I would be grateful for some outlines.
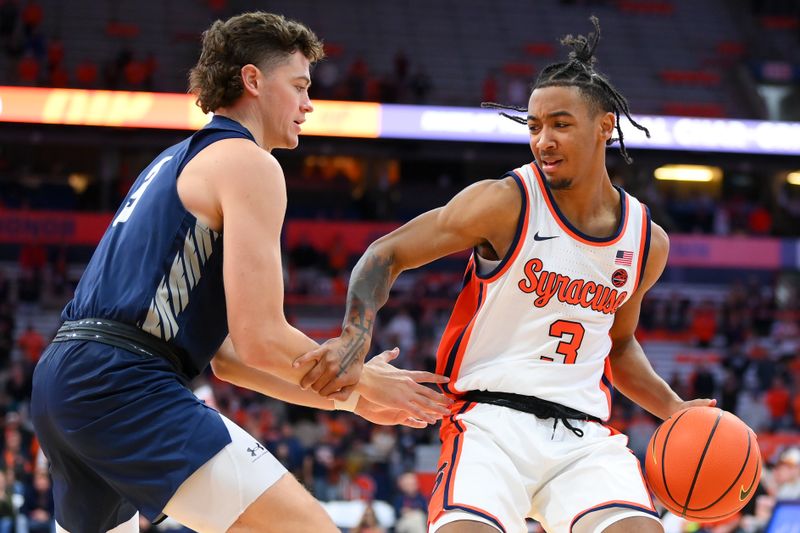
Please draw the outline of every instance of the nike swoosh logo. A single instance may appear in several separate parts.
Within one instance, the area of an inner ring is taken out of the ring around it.
[[[534,240],[537,241],[544,241],[556,238],[558,237],[558,235],[554,236],[539,236],[538,232],[538,230],[534,236]]]
[[[741,485],[739,497],[740,502],[741,501],[745,501],[750,493],[755,483],[753,482],[748,489],[745,490],[744,485]]]

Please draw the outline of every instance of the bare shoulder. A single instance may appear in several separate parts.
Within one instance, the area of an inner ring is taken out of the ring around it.
[[[492,179],[482,180],[475,183],[466,188],[465,191],[473,189],[481,194],[491,195],[500,200],[507,200],[520,199],[520,191],[515,179],[509,176],[501,179]]]
[[[512,241],[519,220],[522,201],[520,189],[513,178],[508,178],[479,181],[467,187],[454,197],[438,214],[438,223],[440,228],[472,236],[479,242],[489,243],[501,256]]]
[[[450,203],[456,205],[460,210],[467,207],[481,216],[490,212],[493,217],[501,217],[510,213],[515,217],[518,216],[522,200],[519,188],[513,178],[508,177],[501,179],[494,179],[478,181],[462,190]]]
[[[274,157],[251,141],[245,139],[233,138],[218,141],[208,146],[195,156],[185,167],[178,180],[178,193],[185,207],[207,226],[218,231],[222,226],[224,205],[234,201],[236,205],[246,204],[247,198],[262,198],[267,197],[279,201],[285,197],[285,183],[282,169]]]
[[[251,141],[244,139],[235,138],[225,139],[214,143],[199,153],[192,162],[205,173],[220,181],[223,186],[229,184],[263,180],[263,176],[272,176],[283,177],[283,172],[275,157]],[[234,175],[236,179],[231,179]]]

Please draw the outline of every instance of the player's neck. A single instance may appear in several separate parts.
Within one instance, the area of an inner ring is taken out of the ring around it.
[[[577,228],[586,234],[598,237],[605,237],[613,233],[619,221],[620,205],[620,195],[613,186],[604,168],[602,176],[594,176],[589,179],[575,181],[569,189],[557,190],[552,191],[553,197],[561,213]]]
[[[249,108],[237,105],[227,107],[216,109],[215,114],[226,117],[239,123],[250,132],[259,146],[269,151],[270,147],[264,145],[263,124],[261,114]]]

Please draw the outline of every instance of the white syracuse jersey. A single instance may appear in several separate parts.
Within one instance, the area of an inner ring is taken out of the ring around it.
[[[650,240],[650,216],[645,205],[618,188],[621,199],[621,218],[617,230],[609,238],[595,238],[581,233],[561,214],[538,166],[532,163],[510,172],[522,192],[523,204],[515,238],[506,256],[500,261],[489,261],[473,253],[467,268],[463,287],[441,340],[437,355],[437,372],[452,378],[443,390],[454,396],[470,390],[485,390],[533,396],[576,409],[604,420],[609,419],[612,379],[608,356],[611,346],[609,334],[616,311],[636,290],[645,268]]]

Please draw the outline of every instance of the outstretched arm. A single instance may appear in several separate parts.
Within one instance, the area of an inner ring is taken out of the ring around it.
[[[519,219],[522,202],[519,188],[512,178],[479,182],[460,192],[445,206],[425,213],[370,245],[353,270],[348,291],[345,317],[340,337],[331,340],[295,361],[295,367],[313,361],[318,363],[301,379],[301,386],[312,388],[324,396],[333,395],[346,397],[356,382],[371,342],[372,333],[377,312],[387,301],[391,287],[402,271],[418,267],[450,254],[482,245],[489,245],[502,257],[510,246]]]
[[[445,383],[447,378],[426,372],[402,370],[388,364],[398,353],[394,351],[378,355],[365,365],[364,374],[358,389],[362,393],[353,411],[373,423],[388,425],[400,424],[418,428],[434,423],[449,412],[450,400],[420,383]],[[302,389],[297,385],[283,380],[273,375],[247,366],[238,358],[230,338],[226,339],[210,363],[216,376],[231,383],[286,402],[326,410],[335,409],[335,401],[319,396],[316,392]],[[367,396],[376,398],[391,407],[370,401]]]
[[[610,354],[611,366],[614,379],[614,386],[630,399],[652,414],[664,420],[675,412],[690,406],[714,406],[717,400],[709,399],[700,399],[685,401],[655,372],[634,334],[638,323],[642,299],[647,290],[653,286],[665,268],[669,247],[668,237],[661,227],[653,223],[650,251],[646,268],[638,289],[624,305],[616,313],[614,324],[610,332],[612,347]]]

